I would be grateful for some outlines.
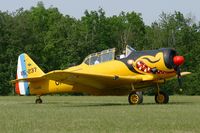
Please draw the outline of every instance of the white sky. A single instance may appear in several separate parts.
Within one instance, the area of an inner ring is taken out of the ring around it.
[[[122,11],[129,12],[134,11],[142,14],[142,17],[146,25],[150,25],[153,22],[159,19],[159,15],[163,12],[168,13],[172,13],[175,11],[179,11],[185,15],[191,17],[195,16],[195,18],[196,22],[200,20],[200,0],[41,0],[39,1],[43,1],[44,4],[46,8],[51,7],[49,6],[57,7],[61,13],[65,15],[69,15],[76,18],[79,18],[84,15],[84,12],[86,9],[90,11],[91,10],[98,10],[100,6],[102,8],[105,10],[107,16],[117,15]],[[12,12],[22,7],[25,9],[29,9],[33,6],[36,6],[39,0],[5,0],[0,0],[0,10],[3,11],[7,11]]]

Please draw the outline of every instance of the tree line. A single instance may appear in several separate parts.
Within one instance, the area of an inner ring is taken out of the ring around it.
[[[61,14],[56,7],[45,8],[43,3],[39,2],[37,6],[30,9],[29,10],[19,9],[12,13],[0,11],[0,91],[0,95],[8,95],[13,94],[13,86],[8,82],[16,77],[17,56],[22,53],[27,53],[41,68],[45,72],[57,69],[63,69],[76,64],[80,64],[85,57],[89,54],[106,49],[115,47],[119,55],[127,44],[133,47],[137,50],[157,49],[165,47],[175,48],[179,54],[185,56],[185,64],[181,67],[183,71],[191,71],[193,74],[183,79],[183,94],[194,95],[200,95],[200,85],[199,81],[200,75],[200,22],[196,22],[192,17],[186,17],[180,12],[174,11],[176,12],[170,14],[162,13],[161,14],[158,21],[153,22],[150,26],[144,24],[141,13],[133,12],[122,12],[118,15],[107,17],[104,10],[100,9],[96,11],[85,11],[83,16],[79,19],[66,15]],[[162,89],[166,89],[170,94],[180,93],[177,80],[173,80],[162,86]]]

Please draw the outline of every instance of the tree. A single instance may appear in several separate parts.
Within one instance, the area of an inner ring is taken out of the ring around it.
[[[192,18],[186,17],[180,12],[175,12],[171,14],[161,13],[159,22],[155,22],[150,26],[145,26],[140,13],[132,12],[127,12],[129,13],[122,12],[118,15],[107,17],[105,11],[101,8],[96,11],[85,11],[85,14],[80,19],[76,19],[67,15],[65,16],[58,11],[56,7],[45,8],[42,2],[39,2],[38,5],[28,10],[20,9],[13,13],[4,12],[0,12],[0,62],[0,95],[9,95],[12,91],[12,87],[8,82],[16,77],[16,70],[17,58],[20,53],[28,53],[34,61],[41,67],[44,72],[56,69],[63,69],[76,64],[80,64],[88,54],[110,48],[117,47],[117,54],[121,54],[127,44],[133,46],[136,50],[153,49],[158,49],[164,47],[172,47],[176,49],[180,55],[184,55],[186,60],[184,65],[181,67],[183,71],[190,71],[195,73],[184,79],[183,80],[183,93],[192,95],[196,94],[200,94],[199,90],[200,86],[198,82],[200,75],[199,67],[200,61],[199,52],[200,54],[200,23],[195,23]],[[173,80],[162,87],[162,89],[168,88],[167,91],[172,94],[174,93],[179,93],[177,89],[171,89],[174,88],[178,88],[177,80]]]
[[[8,79],[14,78],[12,74],[14,71],[12,66],[13,60],[10,59],[12,53],[6,53],[13,50],[9,49],[12,48],[10,44],[11,42],[10,37],[11,33],[11,29],[10,28],[13,23],[12,18],[8,13],[9,12],[0,12],[0,54],[0,74],[0,94],[3,95],[4,95],[8,94],[12,92],[12,88],[8,81]]]

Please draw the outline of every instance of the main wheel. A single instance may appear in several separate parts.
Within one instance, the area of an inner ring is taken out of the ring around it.
[[[128,97],[129,104],[133,105],[137,104],[141,104],[143,101],[143,97],[142,92],[131,92]]]
[[[160,91],[160,92],[155,94],[155,102],[159,104],[167,104],[169,100],[169,98],[168,94],[167,94],[164,92]]]
[[[37,104],[41,104],[42,103],[42,99],[39,98],[35,100],[36,105]]]

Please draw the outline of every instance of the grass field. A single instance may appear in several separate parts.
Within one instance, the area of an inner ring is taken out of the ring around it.
[[[0,97],[0,132],[3,133],[70,133],[141,133],[145,132],[150,133],[200,133],[200,96],[170,96],[170,103],[166,105],[159,105],[154,103],[154,97],[146,96],[144,98],[144,103],[141,105],[133,106],[129,105],[125,96],[120,97],[108,96],[104,97],[84,96],[46,96],[42,97],[43,101],[43,104],[34,104],[35,97],[12,96],[10,97]]]

